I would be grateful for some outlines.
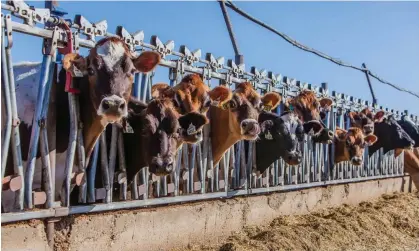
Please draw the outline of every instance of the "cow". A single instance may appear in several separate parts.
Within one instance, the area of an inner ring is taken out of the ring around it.
[[[218,104],[214,104],[210,107],[209,112],[211,131],[211,138],[213,161],[213,166],[217,165],[227,150],[236,143],[241,140],[255,141],[260,133],[260,127],[258,122],[258,118],[262,108],[260,95],[253,89],[252,84],[248,82],[244,82],[237,85],[233,93],[231,91],[225,92],[223,88],[227,87],[220,86],[216,87],[210,95],[212,100],[218,100],[223,97],[229,97]],[[278,94],[274,94],[271,92],[264,95],[267,101],[275,102],[275,100],[279,100]]]
[[[224,104],[230,96],[231,91],[224,87],[217,87],[210,91],[208,86],[205,85],[199,75],[195,74],[189,74],[183,78],[181,82],[175,86],[171,87],[164,83],[157,83],[151,88],[152,99],[148,105],[138,101],[132,103],[129,110],[129,116],[125,121],[130,124],[134,131],[134,135],[125,134],[124,139],[127,162],[127,174],[131,180],[138,171],[145,166],[149,166],[149,171],[158,176],[164,176],[170,174],[173,170],[174,156],[183,143],[194,144],[202,141],[202,127],[209,122],[206,114],[209,109],[212,102],[211,96],[217,97],[217,102]]]
[[[350,161],[353,165],[357,166],[361,166],[363,163],[364,151],[365,147],[373,145],[377,141],[377,137],[372,134],[364,135],[363,130],[357,127],[350,127],[347,131],[340,128],[336,128],[334,141],[335,145],[335,157],[334,162],[335,164],[344,161]]]
[[[160,63],[160,57],[158,53],[149,51],[143,52],[138,56],[132,54],[121,38],[114,37],[102,38],[90,51],[86,58],[76,53],[66,54],[62,61],[63,67],[58,74],[55,95],[55,103],[51,103],[50,109],[56,109],[56,124],[47,123],[47,128],[50,132],[49,126],[55,126],[56,134],[56,147],[48,149],[52,152],[56,149],[56,181],[55,186],[56,196],[59,197],[64,178],[65,162],[68,145],[70,128],[68,95],[65,91],[66,72],[71,72],[74,84],[79,90],[80,116],[83,127],[84,146],[86,158],[88,159],[98,138],[108,123],[120,123],[122,119],[128,115],[128,105],[130,101],[133,81],[133,73],[137,71],[146,73],[153,70]],[[36,104],[40,73],[40,64],[22,64],[14,67],[14,72],[21,72],[24,67],[26,72],[15,76],[18,113],[21,122],[19,128],[21,137],[22,153],[25,169],[27,158],[33,117]],[[33,189],[40,189],[42,172],[40,157],[38,152]],[[7,169],[11,170],[11,161],[9,161]],[[76,161],[73,170],[78,170]]]
[[[165,83],[158,83],[152,86],[151,92],[152,98],[161,98],[165,97],[173,99],[173,104],[178,113],[183,115],[190,112],[196,112],[205,115],[209,109],[212,102],[210,95],[209,96],[210,89],[207,85],[206,86],[198,74],[188,74],[176,85],[172,87]],[[189,134],[186,129],[182,138],[186,143],[194,144],[202,141],[203,137],[202,130],[202,126],[198,127],[195,125],[184,125],[190,127]],[[210,121],[206,120],[204,125]]]
[[[374,117],[372,113],[368,108],[364,108],[362,111],[358,112],[354,112],[352,111],[348,113],[348,116],[350,120],[351,127],[355,127],[360,128],[363,130],[364,135],[372,135],[374,132],[374,121],[375,121]],[[381,117],[384,113],[383,111],[379,111],[376,115],[377,118]]]
[[[374,144],[370,146],[368,151],[370,156],[374,153],[381,148],[383,148],[383,152],[384,154],[391,150],[398,149],[412,149],[415,144],[415,142],[406,132],[399,124],[395,118],[391,115],[386,115],[382,112],[378,113],[374,116],[375,121],[374,124],[374,135],[376,135],[378,139]]]
[[[415,142],[413,150],[396,149],[395,155],[397,156],[404,152],[404,166],[406,172],[413,176],[419,176],[419,127],[413,123],[407,115],[403,115],[401,119],[398,122],[400,125],[409,135]],[[419,181],[418,179],[417,187],[419,188]]]
[[[303,90],[295,97],[287,99],[285,103],[285,111],[295,111],[302,123],[315,120],[320,122],[323,128],[315,134],[311,131],[306,131],[306,133],[312,135],[312,141],[316,143],[322,143],[331,144],[333,140],[334,136],[332,131],[328,129],[326,125],[324,125],[323,121],[326,115],[325,111],[329,110],[333,102],[330,98],[325,97],[318,99],[313,91],[307,90]]]
[[[258,140],[256,142],[256,168],[259,173],[263,173],[272,163],[281,157],[287,163],[291,165],[297,165],[301,163],[302,157],[301,146],[303,145],[304,137],[304,132],[313,130],[314,133],[318,133],[322,128],[321,124],[315,120],[307,122],[303,124],[295,112],[284,112],[280,115],[270,112],[276,108],[276,106],[272,106],[266,99],[267,95],[262,98],[262,103],[266,109],[260,113],[258,120],[261,127],[261,133]]]
[[[129,134],[124,134],[125,153],[127,166],[127,177],[130,182],[138,171],[143,167],[148,166],[150,172],[158,176],[164,176],[170,174],[173,170],[175,156],[180,142],[184,140],[189,125],[192,124],[200,128],[207,122],[207,118],[202,114],[195,112],[189,112],[181,116],[175,108],[173,99],[167,98],[159,98],[151,100],[148,104],[131,99],[129,106],[129,117],[122,123],[129,123],[133,130],[133,135]]]

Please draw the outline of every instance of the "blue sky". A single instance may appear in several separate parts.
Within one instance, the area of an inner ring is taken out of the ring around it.
[[[235,2],[237,6],[302,43],[358,66],[365,62],[370,69],[391,82],[419,93],[419,2]],[[223,56],[227,59],[233,59],[234,55],[219,5],[216,1],[205,2],[73,2],[62,1],[59,6],[69,12],[68,18],[74,18],[74,14],[81,14],[94,23],[104,19],[108,20],[108,30],[114,34],[117,25],[122,25],[129,31],[144,30],[146,42],[153,35],[158,35],[162,41],[174,40],[177,51],[180,45],[185,45],[192,50],[200,48],[203,54],[210,52],[217,56]],[[240,49],[245,58],[246,70],[255,65],[258,69],[265,69],[306,82],[317,85],[323,82],[329,83],[329,89],[371,101],[370,93],[363,73],[338,66],[316,56],[293,47],[274,34],[258,26],[229,10],[230,16]],[[380,105],[402,111],[407,108],[410,112],[419,115],[419,99],[373,80],[373,85]],[[40,60],[41,39],[16,34],[13,58],[15,62]],[[158,69],[155,81],[167,81],[167,69]],[[41,6],[43,2],[29,2],[36,6]]]

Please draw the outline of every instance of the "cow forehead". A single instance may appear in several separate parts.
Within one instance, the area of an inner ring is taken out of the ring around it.
[[[122,58],[126,55],[127,51],[126,52],[126,47],[122,41],[114,40],[109,40],[97,45],[96,50],[97,57],[101,58],[103,63],[107,69],[108,71],[112,71],[116,65],[120,63]]]
[[[295,134],[298,127],[299,126],[301,125],[297,116],[293,113],[288,113],[286,114],[285,114],[280,117],[284,122],[285,125],[288,129],[290,133]]]

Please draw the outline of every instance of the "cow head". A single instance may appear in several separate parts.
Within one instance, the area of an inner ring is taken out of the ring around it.
[[[410,119],[408,115],[403,115],[401,119],[401,120],[398,121],[398,123],[403,129],[415,142],[414,148],[419,147],[419,127]]]
[[[168,98],[161,99],[153,99],[146,105],[140,102],[136,102],[132,98],[129,104],[129,114],[128,121],[134,132],[133,137],[137,138],[136,142],[141,142],[142,146],[140,151],[137,157],[143,156],[145,164],[149,166],[149,171],[154,174],[160,176],[170,174],[173,170],[174,164],[174,160],[179,142],[183,141],[184,128],[194,122],[201,127],[205,123],[206,119],[203,115],[195,112],[186,113],[185,115],[180,115],[175,108],[172,100]]]
[[[410,149],[414,146],[415,142],[397,122],[395,118],[391,115],[388,116],[383,113],[385,112],[378,112],[374,117],[375,122],[374,125],[374,133],[378,139],[376,143],[369,147],[369,154],[372,155],[376,151],[383,147],[384,153],[397,148],[406,149]]]
[[[351,127],[355,127],[359,128],[363,130],[364,135],[372,135],[374,132],[374,117],[370,110],[367,107],[360,112],[359,113],[355,112],[349,112],[349,116]],[[382,113],[382,111],[381,111],[377,113]]]
[[[262,173],[276,160],[281,157],[283,158],[285,162],[291,165],[296,165],[301,163],[302,157],[301,147],[304,139],[304,126],[310,127],[317,132],[322,127],[318,121],[305,122],[305,126],[294,112],[285,112],[280,115],[271,112],[276,106],[272,106],[270,100],[277,100],[274,98],[270,98],[270,95],[266,95],[262,98],[262,102],[265,109],[260,113],[258,121],[261,128],[261,134],[260,134],[256,144],[256,161],[257,169]],[[278,104],[280,100],[276,103]]]
[[[79,87],[89,93],[83,93],[89,101],[89,107],[82,107],[84,115],[91,121],[90,125],[84,121],[85,147],[87,152],[87,156],[89,156],[97,139],[108,123],[113,123],[118,122],[124,117],[128,115],[127,105],[130,98],[133,81],[133,73],[138,72],[147,72],[151,71],[157,66],[160,61],[160,54],[148,51],[142,53],[137,57],[133,56],[126,45],[120,38],[114,37],[109,37],[98,41],[87,57],[83,57],[78,54],[72,53],[65,56],[63,60],[63,68],[74,77],[86,77],[86,80],[81,83],[88,86]]]
[[[77,54],[67,54],[63,60],[63,67],[75,76],[79,75],[88,76],[89,84],[90,97],[97,116],[104,120],[104,123],[114,123],[127,116],[127,104],[130,98],[133,81],[133,74],[138,71],[141,72],[148,72],[154,69],[156,65],[160,62],[160,54],[148,51],[141,53],[138,57],[134,57],[129,50],[126,44],[120,39],[116,37],[109,37],[98,41],[94,48],[90,50],[89,55],[85,58]]]
[[[205,116],[209,108],[212,102],[209,93],[209,87],[205,85],[201,78],[198,74],[189,74],[183,78],[181,82],[175,86],[171,87],[164,83],[159,83],[153,86],[151,91],[153,98],[158,98],[167,97],[172,99],[176,110],[180,114],[186,114],[190,112],[194,112],[199,113]],[[182,136],[185,142],[192,144],[202,141],[202,127],[209,122],[205,117],[205,123],[202,124],[200,119],[199,121],[192,121],[192,124],[184,125],[180,125],[186,130],[183,130],[184,134]]]
[[[358,166],[362,165],[363,161],[365,147],[370,146],[377,141],[377,137],[374,135],[370,135],[364,136],[362,129],[355,127],[351,127],[347,131],[340,128],[336,128],[335,137],[336,150],[335,163],[342,161],[350,161],[354,165]]]
[[[333,102],[330,98],[324,97],[320,99],[317,98],[314,92],[307,90],[302,90],[296,97],[288,99],[285,104],[286,111],[287,110],[295,111],[298,116],[301,120],[303,122],[311,121],[315,120],[320,122],[322,129],[315,134],[311,130],[305,131],[307,134],[311,134],[313,142],[320,143],[325,143],[330,144],[333,139],[333,132],[328,129],[323,123],[322,120],[325,119],[326,114],[325,112],[330,109]]]
[[[212,145],[214,164],[218,163],[225,151],[234,144],[240,140],[256,140],[260,132],[260,127],[258,123],[258,118],[262,108],[261,98],[249,82],[238,84],[233,93],[224,91],[228,88],[222,86],[218,86],[211,91],[210,94],[212,100],[219,100],[223,97],[229,97],[227,98],[223,98],[224,101],[217,104],[214,102],[210,110],[212,141]],[[280,99],[279,94],[269,93],[264,96],[267,102],[271,101],[272,105],[276,106]]]

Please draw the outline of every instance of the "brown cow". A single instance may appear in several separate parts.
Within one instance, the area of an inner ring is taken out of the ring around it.
[[[307,90],[302,90],[296,97],[287,99],[285,103],[285,109],[295,111],[302,122],[306,122],[315,120],[320,122],[323,129],[319,131],[314,135],[311,130],[306,130],[306,134],[312,134],[312,140],[317,143],[325,143],[329,144],[332,143],[333,137],[333,132],[324,125],[322,121],[326,114],[321,110],[328,110],[333,102],[330,98],[325,97],[318,99],[313,91]]]
[[[208,86],[204,84],[201,78],[198,74],[189,74],[184,77],[178,85],[171,87],[165,83],[160,83],[153,85],[151,90],[153,98],[161,98],[166,97],[173,100],[174,107],[179,114],[186,114],[190,112],[194,112],[206,115],[207,111],[208,111],[212,101],[209,94],[210,90]],[[193,144],[202,141],[202,127],[196,127],[196,125],[183,125],[186,126],[191,130],[185,130],[182,138],[187,143]],[[208,120],[204,122],[207,124]]]
[[[261,97],[253,88],[249,82],[238,84],[234,92],[223,92],[222,90],[227,88],[222,86],[216,87],[210,95],[213,100],[217,100],[228,95],[229,99],[222,99],[229,101],[221,103],[217,106],[212,106],[210,109],[210,117],[211,133],[213,160],[214,166],[219,162],[226,151],[233,145],[240,140],[256,140],[261,130],[258,121],[258,117],[262,109]],[[272,106],[276,106],[280,99],[279,95],[275,93],[267,93],[264,97],[265,101],[270,98]]]
[[[335,146],[335,164],[344,161],[351,161],[352,164],[358,166],[362,165],[363,161],[365,147],[374,144],[378,138],[374,135],[370,135],[364,136],[363,131],[356,127],[351,127],[347,131],[336,127]]]
[[[374,116],[372,113],[368,108],[364,108],[361,112],[349,112],[349,116],[351,127],[355,127],[359,128],[363,130],[364,135],[370,135],[374,134],[374,122],[378,122],[380,118],[384,115],[384,111],[380,111]]]

